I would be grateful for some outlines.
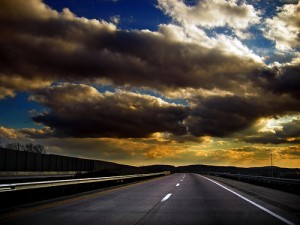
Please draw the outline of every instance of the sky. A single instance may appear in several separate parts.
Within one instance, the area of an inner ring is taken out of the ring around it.
[[[13,143],[31,143],[45,145],[47,153],[111,161],[137,166],[158,164],[181,165],[197,164],[250,167],[270,166],[272,156],[274,166],[300,168],[300,1],[294,0],[91,0],[0,0],[0,144]]]

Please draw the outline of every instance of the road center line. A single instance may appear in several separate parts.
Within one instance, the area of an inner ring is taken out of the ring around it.
[[[169,199],[172,194],[173,193],[169,193],[160,201],[163,202],[164,202]]]
[[[179,183],[177,183],[176,186],[177,187],[181,184]]]
[[[208,178],[201,175],[199,175],[199,176],[212,182],[223,188],[228,191],[232,193],[246,201],[255,206],[266,212],[289,225],[295,225],[294,223],[288,220],[273,212],[258,204],[241,195],[230,189],[213,180]]]

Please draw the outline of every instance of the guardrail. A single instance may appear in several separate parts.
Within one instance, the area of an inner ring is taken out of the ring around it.
[[[168,175],[171,173],[168,171],[167,171],[159,173],[143,174],[130,175],[120,176],[105,177],[91,178],[73,179],[61,180],[48,181],[30,182],[23,183],[1,184],[0,187],[0,193],[3,192],[9,192],[23,190],[41,188],[52,187],[57,186],[74,185],[88,183],[93,183],[109,181],[122,181],[128,179],[141,178],[158,176],[163,175]]]
[[[299,185],[300,187],[300,180],[298,179],[290,179],[271,177],[260,176],[246,175],[239,174],[223,173],[218,173],[214,172],[212,173],[208,173],[211,175],[220,176],[224,177],[233,178],[241,180],[248,180],[259,181],[267,183],[273,183],[291,185]]]
[[[276,189],[296,194],[300,195],[300,180],[298,179],[289,179],[273,177],[258,176],[250,175],[233,174],[229,173],[208,172],[206,174],[230,179],[249,183],[274,189]]]

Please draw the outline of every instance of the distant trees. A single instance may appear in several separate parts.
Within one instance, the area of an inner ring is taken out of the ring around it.
[[[18,143],[8,143],[4,145],[5,144],[0,143],[0,147],[9,149],[13,150],[24,151],[32,152],[41,154],[45,154],[46,152],[46,150],[44,146],[40,144],[37,144],[35,145],[31,143],[24,144]]]

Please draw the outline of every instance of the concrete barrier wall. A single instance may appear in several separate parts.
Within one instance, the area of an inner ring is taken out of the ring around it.
[[[3,171],[5,169],[6,155],[6,151],[2,149],[0,149],[0,171]]]
[[[0,148],[0,171],[80,171],[92,171],[106,169],[114,169],[121,166],[121,165],[114,163],[102,161],[85,159],[63,156],[48,154],[40,154],[29,152],[12,150],[8,149]]]
[[[6,151],[6,156],[5,169],[8,170],[17,170],[17,164],[18,152],[16,151]]]

